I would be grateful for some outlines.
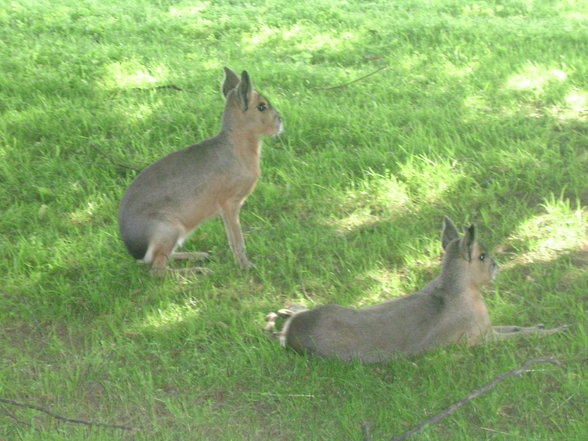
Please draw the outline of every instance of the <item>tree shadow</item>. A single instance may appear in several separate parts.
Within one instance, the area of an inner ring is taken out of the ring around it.
[[[200,52],[171,40],[175,55],[137,53],[104,62],[80,97],[65,93],[63,84],[48,76],[44,98],[53,100],[46,106],[41,102],[6,125],[3,178],[11,192],[0,197],[15,218],[0,220],[8,236],[2,258],[9,274],[15,275],[2,302],[5,309],[37,324],[43,332],[18,331],[16,341],[39,340],[67,320],[79,335],[58,334],[80,358],[91,351],[92,326],[105,327],[100,336],[100,347],[125,347],[130,341],[146,352],[136,355],[147,371],[167,363],[198,383],[200,375],[218,371],[260,377],[254,359],[307,375],[310,367],[296,357],[279,358],[280,349],[262,335],[263,314],[290,300],[361,305],[417,290],[438,272],[440,220],[447,214],[458,224],[474,222],[480,226],[482,242],[503,248],[498,258],[519,257],[520,250],[510,249],[512,232],[525,227],[529,220],[544,213],[547,200],[568,201],[579,212],[588,204],[585,179],[588,157],[584,151],[588,125],[572,94],[582,99],[582,63],[562,81],[555,70],[563,64],[557,50],[534,49],[532,54],[510,34],[500,39],[495,30],[482,39],[482,52],[474,53],[475,25],[489,27],[492,20],[481,19],[462,25],[460,44],[444,44],[453,23],[444,16],[420,29],[409,15],[401,26],[364,30],[346,41],[341,31],[308,40],[315,7],[301,7],[308,22],[288,41],[271,31],[282,27],[278,20],[267,27],[267,43],[233,48],[222,54],[213,45]],[[226,59],[237,68],[257,69],[261,87],[286,116],[286,134],[266,143],[262,164],[264,176],[244,208],[242,217],[249,253],[257,268],[243,273],[234,265],[220,220],[209,221],[196,232],[197,242],[188,242],[187,248],[214,252],[213,275],[200,278],[173,277],[155,280],[128,256],[117,233],[115,216],[119,198],[136,172],[119,165],[143,166],[164,154],[215,133],[219,125],[221,65]],[[518,262],[506,267],[486,301],[497,324],[567,323],[583,325],[581,287],[586,283],[585,250],[563,249],[550,261]],[[221,29],[209,32],[212,23],[194,21],[191,9],[173,28],[199,42],[236,36],[249,41],[259,29],[255,22],[225,20]],[[151,83],[134,82],[138,70],[156,79],[159,67],[176,64],[181,56],[200,61],[192,73],[174,72],[160,79],[183,89],[149,89]],[[315,89],[349,81],[375,69],[364,57],[370,51],[393,67],[334,93]],[[200,401],[227,401],[216,391],[242,387],[232,376],[227,385],[198,390]],[[565,30],[558,30],[549,48],[583,46]],[[115,72],[126,85],[104,87],[104,72]],[[93,38],[104,40],[113,29],[93,27]],[[49,111],[69,100],[79,112]],[[521,56],[517,63],[500,63],[510,50]],[[343,19],[334,11],[322,10],[335,24]],[[280,382],[280,376],[270,368],[261,374]],[[156,24],[150,20],[142,30],[156,31]],[[27,148],[37,151],[34,160],[26,156]],[[79,59],[91,63],[96,51]],[[339,180],[324,178],[333,169]],[[490,75],[494,68],[504,69],[503,75]],[[331,374],[329,362],[323,364],[325,375]],[[31,82],[30,98],[39,92]],[[56,120],[63,128],[55,135]],[[39,215],[45,205],[49,217]],[[525,87],[525,78],[537,81]],[[431,46],[439,50],[426,56]],[[535,59],[535,69],[525,58]]]

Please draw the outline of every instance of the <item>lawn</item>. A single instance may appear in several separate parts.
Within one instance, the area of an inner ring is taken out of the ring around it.
[[[0,401],[0,440],[148,440],[289,440],[389,440],[531,357],[558,359],[563,365],[533,364],[531,372],[507,379],[409,440],[586,440],[588,253],[588,4],[582,0],[381,0],[251,1],[143,0],[0,0],[0,398],[35,405],[67,418],[129,426],[133,430],[61,421],[41,411]],[[156,278],[129,256],[119,237],[116,216],[122,194],[139,170],[169,152],[216,134],[221,120],[223,66],[249,71],[254,83],[284,116],[285,133],[264,140],[261,179],[240,213],[249,257],[256,267],[242,272],[233,260],[220,218],[202,223],[184,248],[211,252],[210,275]],[[357,308],[416,291],[438,273],[441,223],[446,214],[459,225],[476,223],[481,239],[501,265],[501,274],[483,291],[494,324],[570,326],[566,333],[473,347],[451,346],[419,356],[373,365],[319,359],[285,350],[263,333],[264,315],[293,302],[314,306],[331,302]],[[362,434],[362,422],[371,421],[369,436]]]

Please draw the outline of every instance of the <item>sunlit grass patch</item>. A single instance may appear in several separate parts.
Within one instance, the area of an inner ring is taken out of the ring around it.
[[[246,2],[143,0],[97,2],[89,0],[15,0],[0,10],[0,257],[0,396],[36,403],[67,416],[127,423],[144,429],[128,433],[52,421],[31,409],[0,408],[0,439],[29,441],[84,439],[102,441],[125,438],[141,441],[220,439],[332,440],[361,438],[360,421],[374,421],[372,439],[387,439],[531,356],[557,357],[564,367],[534,371],[492,391],[417,435],[431,440],[542,439],[584,439],[583,357],[586,345],[586,262],[588,34],[586,1],[375,1],[319,0],[312,2],[253,0]],[[286,129],[282,135],[264,140],[260,181],[240,212],[248,254],[255,266],[243,272],[234,264],[220,217],[200,225],[184,250],[211,252],[211,260],[197,263],[214,271],[209,276],[177,275],[155,279],[128,254],[117,229],[117,210],[122,194],[141,168],[167,153],[215,134],[222,110],[223,66],[249,71],[254,83],[283,114]],[[455,347],[375,366],[349,365],[283,350],[262,332],[265,314],[295,302],[315,306],[333,302],[352,307],[363,307],[418,290],[439,273],[441,222],[447,214],[459,225],[476,223],[483,244],[496,245],[503,273],[484,292],[492,316],[504,324],[573,324],[565,335],[471,348]]]
[[[111,89],[146,88],[164,84],[170,78],[170,71],[168,67],[162,64],[150,66],[146,66],[135,60],[127,60],[127,61],[111,63],[105,67],[105,72],[101,83],[104,88]]]
[[[210,6],[210,1],[195,1],[190,5],[180,6],[182,5],[174,6],[170,6],[169,11],[170,16],[175,17],[187,17],[191,19],[197,19],[201,14],[204,11]]]
[[[194,320],[205,319],[201,314],[201,308],[198,301],[192,298],[188,298],[184,304],[172,304],[165,307],[160,307],[145,315],[145,317],[140,326],[137,327],[136,332],[140,332],[144,331],[155,332],[165,331],[166,328],[170,328],[177,327],[187,320]]]
[[[567,92],[561,103],[553,106],[548,109],[548,114],[561,121],[566,122],[584,122],[588,121],[588,92],[573,88]]]
[[[335,28],[321,29],[318,33],[315,26],[310,23],[298,22],[291,27],[263,25],[243,37],[241,44],[246,51],[253,52],[262,47],[275,51],[283,59],[299,64],[316,64],[329,59],[337,59],[341,61],[348,58],[349,51],[362,41],[364,37],[350,30],[340,30]],[[362,61],[357,58],[357,62]]]
[[[568,200],[552,197],[542,205],[544,213],[533,216],[518,227],[509,240],[516,247],[523,246],[522,252],[516,259],[518,263],[528,263],[547,262],[555,258],[562,253],[578,250],[588,245],[588,223],[586,219],[586,209],[575,207]]]
[[[458,184],[465,179],[468,180],[467,173],[460,167],[458,162],[448,163],[447,161],[437,158],[435,160],[422,156],[417,158],[410,158],[407,163],[400,166],[399,173],[407,184],[411,191],[411,200],[420,200],[420,203],[429,204],[434,204],[442,200],[449,192],[453,191]]]
[[[505,86],[507,89],[530,92],[536,94],[541,94],[552,85],[565,82],[567,78],[565,71],[556,68],[552,68],[530,64],[524,67],[521,72],[513,75],[507,79]]]
[[[354,35],[352,32],[340,32],[332,28],[329,33],[326,32],[317,34],[314,26],[301,24],[298,23],[287,29],[282,28],[263,26],[245,39],[244,43],[251,46],[250,50],[262,45],[270,44],[291,46],[300,51],[308,51],[309,55],[315,52],[328,48],[335,49],[340,46],[352,46]]]
[[[439,274],[440,270],[440,259],[436,256],[428,256],[428,250],[419,250],[413,249],[403,255],[402,257],[406,263],[403,267],[397,268],[389,268],[384,266],[376,267],[357,277],[357,281],[367,282],[368,289],[365,289],[360,295],[356,296],[353,303],[349,305],[357,308],[372,305],[394,298],[408,295],[421,289],[431,280]]]
[[[364,179],[361,180],[341,198],[341,208],[351,211],[348,215],[332,221],[337,231],[341,234],[363,227],[380,222],[395,214],[400,214],[410,209],[411,201],[407,186],[388,171],[383,174],[368,170]]]

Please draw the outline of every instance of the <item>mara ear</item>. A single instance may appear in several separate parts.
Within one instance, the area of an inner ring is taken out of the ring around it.
[[[464,228],[464,236],[460,242],[460,247],[463,258],[470,262],[472,258],[472,249],[474,244],[476,240],[476,236],[475,227],[472,225]]]
[[[449,217],[445,216],[444,218],[442,232],[441,236],[442,246],[444,250],[445,250],[449,243],[458,238],[459,238],[459,234],[456,227],[452,221]]]
[[[247,71],[243,71],[241,75],[241,79],[237,88],[237,99],[239,103],[240,107],[242,111],[247,111],[251,100],[251,96],[253,89],[252,83]]]
[[[226,97],[230,91],[236,88],[240,80],[236,73],[229,68],[224,66],[225,78],[222,87],[223,96]]]

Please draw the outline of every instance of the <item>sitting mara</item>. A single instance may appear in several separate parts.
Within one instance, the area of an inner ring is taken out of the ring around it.
[[[163,275],[168,271],[168,259],[195,259],[204,257],[206,253],[174,252],[201,222],[217,214],[222,216],[230,247],[237,263],[242,269],[251,266],[245,251],[245,245],[239,218],[240,209],[247,196],[252,192],[260,175],[261,136],[279,134],[283,129],[282,118],[265,97],[256,91],[247,72],[243,71],[240,77],[230,69],[225,68],[225,77],[222,90],[226,100],[219,132],[213,137],[171,153],[150,165],[137,176],[125,192],[120,205],[118,217],[121,236],[131,255],[145,263],[152,263],[152,273]],[[186,271],[208,271],[202,268],[193,267]]]

